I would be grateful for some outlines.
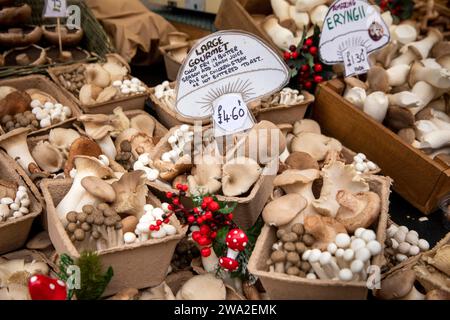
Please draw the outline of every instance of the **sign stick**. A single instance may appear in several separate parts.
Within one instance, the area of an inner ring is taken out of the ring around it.
[[[62,45],[62,41],[61,28],[60,19],[58,16],[57,21],[57,29],[58,37],[59,47],[60,55],[62,55],[63,50]]]

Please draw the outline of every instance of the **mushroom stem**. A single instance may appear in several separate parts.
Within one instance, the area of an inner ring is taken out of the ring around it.
[[[35,164],[35,161],[32,156],[28,148],[27,141],[27,135],[30,130],[28,129],[17,129],[10,132],[4,135],[0,141],[0,147],[6,150],[9,156],[19,163],[29,176],[31,174],[29,168],[30,164]]]
[[[311,253],[308,258],[308,262],[309,262],[316,275],[321,279],[330,279],[330,278],[321,266],[320,262],[319,262],[321,254],[321,251],[317,249],[313,249]]]
[[[106,136],[101,139],[97,139],[95,140],[100,147],[104,155],[105,154],[108,158],[112,159],[115,159],[116,157],[117,152],[113,141],[112,140],[110,135],[108,133]]]

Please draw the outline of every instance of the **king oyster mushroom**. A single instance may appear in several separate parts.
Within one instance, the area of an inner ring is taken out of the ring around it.
[[[111,159],[115,159],[117,152],[114,144],[109,133],[114,130],[111,116],[106,115],[102,114],[96,114],[94,115],[84,115],[80,116],[78,120],[82,122],[84,126],[87,135],[98,143],[103,153]]]

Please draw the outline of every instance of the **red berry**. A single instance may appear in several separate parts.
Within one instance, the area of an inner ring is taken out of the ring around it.
[[[307,46],[311,46],[313,44],[313,40],[310,38],[309,38],[305,40],[305,45]]]
[[[211,244],[211,240],[208,237],[204,236],[200,236],[197,242],[198,242],[200,246],[205,246]]]
[[[161,230],[160,229],[160,226],[154,226],[154,230],[157,231]]]
[[[309,48],[309,51],[311,55],[316,55],[317,53],[317,47],[313,46]]]
[[[186,192],[187,190],[188,192],[188,185],[182,185],[182,191]]]
[[[206,220],[211,220],[213,217],[212,213],[209,211],[207,211],[204,216]]]
[[[195,219],[196,218],[192,215],[189,215],[187,218],[188,223],[190,224],[194,223]]]
[[[174,198],[172,202],[173,202],[174,205],[179,205],[180,203],[180,202],[179,198]]]
[[[154,225],[150,225],[149,230],[152,231],[153,231],[155,226]]]
[[[195,214],[199,214],[200,212],[200,211],[196,206],[194,209],[193,207],[193,211]]]
[[[292,59],[297,59],[298,57],[298,52],[296,51],[292,53]]]
[[[167,224],[171,221],[169,220],[171,219],[167,218],[165,220],[164,218],[164,223]]]
[[[321,72],[323,70],[323,66],[320,64],[315,64],[314,67],[314,71],[317,72]]]
[[[217,231],[216,233],[215,231],[211,233],[210,236],[211,239],[215,239],[217,236]]]
[[[156,222],[157,226],[160,226],[162,224],[162,220],[159,220],[159,218]]]
[[[200,233],[205,236],[206,236],[210,233],[210,229],[209,226],[206,225],[202,225],[200,228]]]
[[[315,75],[317,76],[314,76],[314,82],[319,83],[323,81],[323,77],[319,75]]]
[[[232,220],[233,218],[233,213],[228,213],[230,214],[226,215],[226,217],[228,220]]]
[[[208,204],[203,202],[201,205],[202,210],[203,209],[206,209],[208,205],[206,205]]]
[[[178,190],[182,190],[182,184],[178,183],[176,185],[176,189]]]
[[[220,207],[218,203],[214,201],[210,202],[208,205],[208,209],[214,212],[220,209]]]
[[[312,82],[311,81],[307,81],[306,83],[305,81],[304,87],[307,89],[311,89],[312,87]]]
[[[172,204],[169,204],[168,206],[168,210],[172,211],[173,209],[173,208]]]
[[[283,55],[285,60],[289,60],[291,57],[291,52],[287,51],[285,51]]]
[[[211,197],[204,197],[203,199],[203,203],[209,204],[209,203],[213,201],[213,198]]]
[[[305,64],[301,66],[301,71],[305,72],[309,70],[309,65]]]
[[[166,196],[168,199],[172,198],[173,194],[172,192],[168,192],[167,191]]]
[[[198,217],[197,219],[197,223],[200,224],[202,224],[204,221],[203,217]]]
[[[194,231],[192,234],[192,239],[197,242],[198,242],[199,238],[200,240],[201,235],[199,231]]]
[[[206,248],[202,248],[200,251],[202,257],[207,257],[211,255],[211,251],[210,247],[204,247]]]
[[[297,48],[295,45],[291,45],[289,48],[289,49],[291,52],[295,52]]]

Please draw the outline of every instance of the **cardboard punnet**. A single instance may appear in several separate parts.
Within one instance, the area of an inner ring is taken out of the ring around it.
[[[29,135],[35,135],[40,134],[49,130],[50,129],[58,127],[65,127],[70,126],[70,123],[78,116],[82,113],[78,106],[64,93],[63,89],[59,88],[56,84],[46,77],[41,75],[31,75],[15,78],[7,78],[0,81],[0,86],[10,86],[22,91],[30,89],[37,89],[42,91],[50,95],[58,102],[65,106],[68,106],[72,112],[72,116],[66,120],[45,128],[38,130],[30,132]]]
[[[359,281],[345,282],[338,280],[312,280],[295,276],[267,271],[268,267],[266,263],[270,256],[272,251],[272,245],[277,241],[276,234],[276,228],[271,226],[265,225],[262,230],[249,261],[248,268],[249,272],[258,277],[262,283],[270,299],[301,299],[308,300],[312,299],[331,300],[359,300],[367,298],[368,289],[365,281]],[[376,224],[375,229],[378,241],[383,245],[386,237],[386,229],[388,217],[390,186],[391,181],[388,177],[374,176],[372,175],[367,178],[371,191],[375,192],[380,196],[381,202],[381,208],[379,217]],[[385,262],[383,251],[378,255],[372,258],[372,264],[381,267]]]
[[[78,97],[77,97],[63,86],[59,77],[62,73],[70,72],[78,68],[83,63],[70,64],[72,65],[54,67],[48,69],[48,74],[52,79],[64,92],[66,96],[67,96],[81,108],[84,113],[91,114],[109,114],[113,112],[114,108],[121,106],[124,111],[131,110],[143,110],[145,106],[145,102],[148,95],[147,91],[144,92],[116,98],[110,101],[99,103],[95,103],[91,105],[83,105]],[[143,82],[142,86],[146,86]]]
[[[160,122],[168,128],[170,128],[184,124],[193,124],[196,122],[200,123],[203,125],[208,125],[211,121],[209,118],[204,120],[198,120],[190,119],[183,117],[178,113],[174,110],[170,109],[155,96],[155,87],[149,89],[149,95],[151,102]],[[171,81],[170,86],[172,89],[175,88],[176,83]]]
[[[237,206],[233,212],[233,219],[239,227],[246,229],[252,226],[257,220],[272,192],[275,175],[261,175],[260,177],[245,196],[239,197],[229,197],[221,195],[217,195],[218,201],[236,202]],[[171,150],[170,146],[167,141],[168,139],[178,127],[173,127],[160,141],[155,148],[151,156],[152,160],[159,159],[163,153]],[[167,191],[178,192],[170,184],[158,181],[147,181],[147,183],[153,192],[159,197],[164,198]],[[192,202],[189,198],[183,197],[182,201],[186,205],[192,207]]]
[[[222,2],[216,17],[215,24],[216,28],[220,30],[230,30],[228,29],[243,30],[249,32],[258,36],[263,39],[273,48],[275,52],[279,52],[281,56],[281,51],[263,29],[260,24],[264,17],[273,14],[273,12],[270,1],[260,0],[227,0]]]
[[[124,112],[126,116],[130,119],[137,115],[144,114],[150,117],[155,121],[155,125],[154,136],[157,137],[163,137],[169,131],[152,116],[146,112],[142,110],[131,110]],[[48,135],[50,130],[46,130],[46,132],[43,132],[39,135],[33,136],[27,138],[27,143],[30,151],[41,141],[48,141]],[[42,212],[41,219],[42,225],[45,230],[48,230],[46,208],[44,207]],[[76,119],[73,120],[66,125],[75,130],[79,130],[74,126]],[[79,126],[82,127],[82,125]]]
[[[103,296],[112,295],[125,288],[136,288],[140,289],[155,286],[161,283],[164,279],[168,270],[173,253],[177,244],[185,235],[187,228],[181,226],[175,216],[171,216],[172,224],[177,228],[177,234],[160,239],[152,239],[145,241],[110,249],[98,251],[104,269],[110,266],[113,268],[114,275]],[[66,253],[75,258],[79,258],[79,253],[71,241],[56,213],[56,207],[69,190],[72,184],[72,179],[66,179],[52,180],[46,179],[41,184],[41,188],[46,202],[49,233],[50,238],[56,250],[59,254]],[[160,201],[150,192],[147,198],[147,203],[157,206],[161,205]]]
[[[374,162],[382,169],[382,173],[389,176],[394,180],[393,189],[423,213],[427,215],[436,209],[440,200],[450,191],[450,168],[444,161],[434,160],[419,150],[407,144],[396,134],[371,118],[342,97],[340,93],[344,86],[340,80],[333,80],[326,83],[320,84],[316,92],[316,100],[313,110],[313,119],[318,121],[324,133],[340,140],[343,144],[352,149],[364,153],[370,160]]]
[[[34,219],[41,213],[42,209],[39,192],[36,187],[29,178],[23,169],[11,158],[4,152],[0,150],[0,179],[9,181],[13,181],[21,185],[26,187],[30,200],[29,213],[23,217],[8,221],[0,222],[0,254],[16,250],[22,247],[25,243],[28,237]]]
[[[298,104],[294,105],[282,105],[274,106],[267,108],[259,108],[252,111],[258,123],[259,122],[265,120],[269,121],[275,124],[281,124],[288,123],[292,124],[299,120],[303,119],[309,105],[314,102],[314,96],[306,91],[302,91],[301,94],[304,95],[305,99],[304,101]]]

